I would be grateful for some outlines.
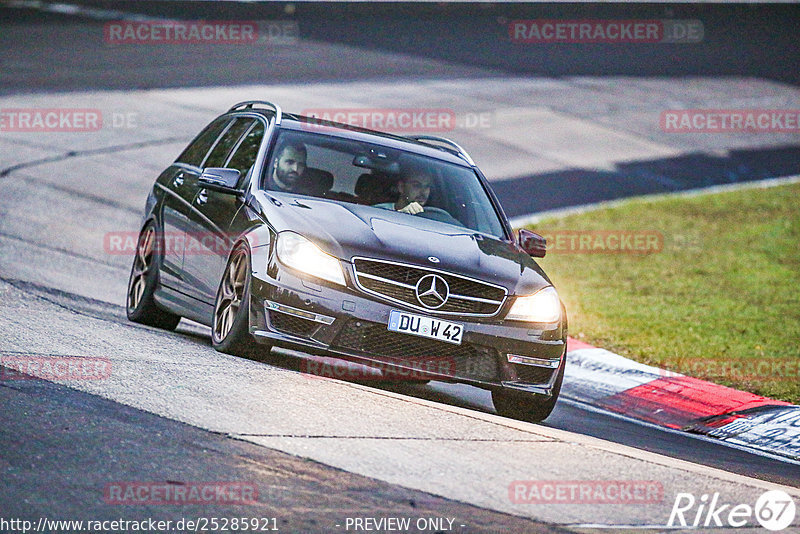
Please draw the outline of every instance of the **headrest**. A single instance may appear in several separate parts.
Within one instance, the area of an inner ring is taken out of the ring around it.
[[[307,182],[312,189],[322,192],[330,190],[334,182],[334,178],[332,173],[321,169],[315,168],[307,167],[303,174],[303,180]]]
[[[397,180],[383,174],[378,173],[374,174],[370,173],[365,173],[359,176],[355,186],[354,192],[368,204],[376,204],[386,202],[394,201],[396,196],[395,184]]]

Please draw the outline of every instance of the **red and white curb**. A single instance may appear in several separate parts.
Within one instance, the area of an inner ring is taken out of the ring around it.
[[[709,436],[734,444],[800,460],[800,406],[760,396],[635,362],[617,354],[570,338],[568,342],[567,368],[562,393],[565,397],[629,417],[666,427]]]

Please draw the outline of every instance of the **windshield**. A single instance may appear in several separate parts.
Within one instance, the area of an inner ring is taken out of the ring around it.
[[[315,133],[288,131],[281,131],[261,185],[267,190],[300,194],[342,202],[348,202],[371,206],[378,210],[392,210],[413,217],[420,217],[502,238],[505,237],[502,224],[475,172],[471,169],[435,159],[382,146]]]

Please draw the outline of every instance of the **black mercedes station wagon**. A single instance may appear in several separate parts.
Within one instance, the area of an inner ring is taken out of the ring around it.
[[[530,421],[546,419],[554,407],[564,375],[567,332],[566,312],[553,285],[532,257],[545,256],[545,239],[524,229],[515,236],[485,177],[459,145],[441,137],[392,135],[282,112],[281,107],[265,101],[240,102],[208,125],[157,179],[147,201],[128,288],[127,313],[129,320],[173,330],[182,316],[211,327],[213,348],[227,353],[266,356],[273,345],[347,360],[374,368],[410,370],[416,379],[464,383],[490,390],[498,414]]]

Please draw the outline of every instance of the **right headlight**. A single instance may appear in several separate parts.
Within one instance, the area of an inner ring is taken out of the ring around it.
[[[533,295],[517,297],[511,309],[507,314],[506,319],[541,323],[553,323],[558,321],[561,316],[561,304],[557,293],[554,287],[549,286],[540,290]]]
[[[285,231],[278,234],[276,249],[277,256],[280,262],[289,267],[304,274],[323,279],[341,285],[346,285],[340,261],[335,257],[324,252],[314,243],[297,233],[289,231]]]

